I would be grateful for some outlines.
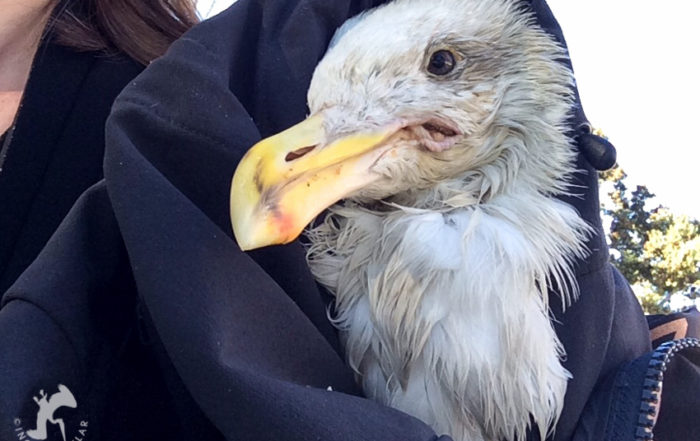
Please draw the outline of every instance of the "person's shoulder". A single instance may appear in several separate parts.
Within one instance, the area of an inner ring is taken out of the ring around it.
[[[73,76],[72,83],[76,83],[72,93],[63,92],[67,99],[73,99],[76,104],[73,108],[73,113],[94,112],[105,119],[115,99],[123,89],[133,81],[146,67],[140,63],[121,52],[83,51],[53,43],[48,46],[48,52],[52,52],[53,62],[46,63],[38,68],[37,76],[46,77],[46,75],[63,77]]]
[[[122,53],[112,53],[90,52],[89,54],[96,59],[95,67],[112,70],[122,75],[129,75],[133,76],[138,75],[146,67],[132,58]]]
[[[122,89],[131,81],[144,70],[145,66],[124,54],[120,53],[84,52],[82,56],[93,58],[93,63],[88,75],[88,79],[100,84],[103,87],[111,89]]]
[[[104,97],[112,102],[117,94],[132,80],[144,70],[144,66],[132,58],[121,52],[115,52],[80,50],[60,44],[50,37],[46,37],[37,51],[27,87],[28,89],[50,89],[58,96],[68,99],[79,96],[86,92],[94,98]]]

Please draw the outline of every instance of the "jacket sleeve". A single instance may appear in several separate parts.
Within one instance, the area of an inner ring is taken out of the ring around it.
[[[0,312],[0,440],[25,439],[29,432],[45,426],[49,439],[61,439],[59,426],[47,422],[47,417],[61,418],[67,439],[156,439],[165,434],[177,439],[177,429],[164,423],[172,419],[173,409],[157,365],[140,340],[136,318],[136,297],[125,249],[103,183],[90,188],[83,194],[37,259],[3,296]],[[75,406],[60,406],[46,416],[38,402],[45,394],[49,403],[62,386],[73,398]]]
[[[175,43],[164,57],[156,61],[119,96],[107,124],[105,170],[107,189],[153,334],[158,336],[168,360],[202,412],[227,439],[430,440],[436,436],[423,422],[359,396],[352,372],[344,365],[318,289],[306,266],[303,250],[299,243],[249,254],[241,252],[232,238],[228,209],[230,180],[236,164],[247,148],[261,137],[305,117],[305,93],[311,74],[336,26],[361,7],[358,1],[240,1],[226,12],[198,26]]]

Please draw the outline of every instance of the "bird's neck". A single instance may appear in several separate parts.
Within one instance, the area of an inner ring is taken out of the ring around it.
[[[482,203],[441,211],[397,207],[377,211],[351,204],[335,206],[322,224],[309,231],[309,264],[315,278],[336,296],[335,323],[342,333],[349,364],[360,374],[366,394],[420,418],[440,430],[451,432],[458,439],[474,439],[468,425],[458,417],[450,418],[446,411],[463,405],[469,407],[464,411],[494,425],[487,430],[494,439],[517,432],[523,435],[532,415],[543,432],[555,421],[560,412],[568,373],[560,365],[561,346],[550,324],[547,301],[549,288],[556,285],[565,302],[577,292],[571,264],[573,259],[584,256],[584,242],[588,228],[572,207],[553,198],[526,191],[497,195]],[[506,383],[507,397],[493,393]],[[440,379],[440,371],[460,373]],[[497,403],[493,406],[480,407],[480,403]],[[534,396],[528,395],[527,390],[540,391]]]
[[[448,181],[431,189],[406,193],[395,199],[370,206],[362,206],[351,200],[331,208],[325,222],[307,232],[311,245],[310,253],[312,271],[319,252],[348,256],[355,253],[374,254],[373,259],[389,261],[399,250],[398,244],[387,249],[389,236],[405,245],[426,243],[426,250],[434,249],[430,245],[437,245],[434,256],[427,256],[428,261],[439,262],[444,257],[440,251],[451,246],[457,246],[453,253],[455,259],[464,259],[464,249],[470,248],[475,234],[483,234],[489,238],[490,251],[522,253],[527,262],[519,262],[537,273],[537,282],[546,301],[547,287],[555,286],[567,304],[576,290],[572,268],[573,261],[586,255],[585,242],[592,230],[572,207],[554,197],[545,195],[527,185],[509,187],[508,191],[493,195],[487,193],[479,180],[474,179],[471,191],[465,191],[465,181]],[[434,227],[444,224],[439,230],[422,229],[421,225],[431,224],[425,219],[441,219]],[[459,231],[454,224],[458,220],[464,224]],[[500,225],[504,231],[495,230],[493,225]],[[526,249],[512,250],[515,244]],[[320,281],[324,284],[324,277],[320,273]],[[387,262],[376,261],[380,266]],[[465,271],[474,272],[472,267]],[[407,254],[405,258],[415,257]]]

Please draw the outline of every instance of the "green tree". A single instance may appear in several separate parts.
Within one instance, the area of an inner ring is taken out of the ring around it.
[[[649,232],[647,240],[644,245],[644,256],[650,266],[649,279],[659,291],[674,293],[685,289],[700,279],[700,224],[696,221],[691,220],[686,216],[673,215],[670,211],[664,208],[660,208],[651,216],[651,223],[657,227]]]
[[[603,203],[602,213],[610,219],[609,243],[611,250],[611,260],[628,280],[632,284],[642,287],[644,292],[640,296],[640,302],[647,313],[656,313],[667,312],[659,304],[665,295],[681,291],[700,280],[700,223],[685,216],[676,215],[666,208],[661,206],[649,207],[650,203],[654,196],[645,186],[638,186],[631,192],[625,182],[626,174],[621,168],[616,167],[601,174],[602,183],[601,188],[609,187],[605,182],[612,184],[612,189],[607,192],[608,200]]]

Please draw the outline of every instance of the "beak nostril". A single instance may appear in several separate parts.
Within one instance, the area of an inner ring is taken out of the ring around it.
[[[315,144],[314,146],[309,146],[301,148],[298,149],[288,153],[285,158],[285,162],[290,162],[302,157],[310,152],[316,148]]]

